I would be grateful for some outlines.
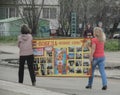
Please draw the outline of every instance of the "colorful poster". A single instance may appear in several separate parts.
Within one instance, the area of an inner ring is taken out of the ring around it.
[[[41,76],[58,77],[87,77],[91,76],[91,64],[89,60],[89,56],[91,49],[91,40],[89,39],[71,38],[64,38],[60,39],[39,39],[33,40],[34,60],[34,69],[36,73],[37,76]]]

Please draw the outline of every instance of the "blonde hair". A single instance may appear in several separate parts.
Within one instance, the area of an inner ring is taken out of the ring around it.
[[[105,42],[106,41],[106,37],[104,31],[103,33],[103,29],[99,27],[95,27],[93,31],[94,32],[94,36],[98,38],[97,39],[101,42]]]

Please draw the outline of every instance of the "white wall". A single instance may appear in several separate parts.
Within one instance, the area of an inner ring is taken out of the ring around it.
[[[0,22],[0,36],[6,36],[10,35],[9,30],[9,23],[2,22],[1,24]]]

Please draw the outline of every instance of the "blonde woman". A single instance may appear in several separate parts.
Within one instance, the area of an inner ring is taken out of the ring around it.
[[[26,61],[28,66],[28,67],[31,79],[32,84],[34,87],[36,83],[36,79],[33,67],[34,58],[33,54],[32,43],[32,39],[33,39],[31,34],[30,33],[31,31],[29,27],[27,26],[29,25],[23,24],[21,27],[21,33],[18,37],[18,46],[20,51],[19,54],[20,55],[19,60],[19,68],[18,77],[18,81],[19,83],[23,83],[24,75],[24,66]]]
[[[94,38],[92,38],[92,47],[90,56],[90,60],[92,63],[92,75],[89,79],[88,81],[88,85],[86,87],[87,89],[91,89],[92,87],[94,77],[94,73],[96,66],[98,66],[100,74],[101,74],[102,82],[102,87],[103,85],[102,90],[107,90],[107,79],[105,71],[105,67],[104,69],[105,65],[105,59],[104,48],[104,44],[106,40],[105,34],[104,34],[103,30],[99,27],[95,27],[93,31],[94,35]]]

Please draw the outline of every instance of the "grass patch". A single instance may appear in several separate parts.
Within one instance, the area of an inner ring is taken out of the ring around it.
[[[105,51],[120,51],[120,40],[118,39],[108,39],[105,44]]]
[[[17,41],[17,36],[0,36],[0,43],[6,44],[7,43],[16,43]]]

